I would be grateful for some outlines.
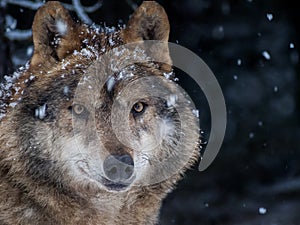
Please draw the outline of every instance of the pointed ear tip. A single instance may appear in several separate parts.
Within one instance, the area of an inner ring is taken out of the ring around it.
[[[46,2],[43,6],[39,8],[35,15],[33,23],[32,28],[35,33],[52,21],[59,19],[65,21],[67,25],[68,24],[71,25],[73,21],[69,13],[69,12],[60,2],[56,1],[48,1],[50,2]]]
[[[139,8],[146,10],[144,11],[150,10],[151,14],[154,11],[158,12],[162,14],[166,14],[165,11],[164,7],[157,2],[155,1],[143,1]]]
[[[158,2],[154,1],[143,1],[141,5],[139,6],[153,7],[162,7]]]
[[[55,7],[63,7],[61,3],[58,1],[49,1],[45,3],[42,7],[52,7],[50,8]]]
[[[54,14],[58,14],[62,12],[67,14],[68,12],[60,2],[56,1],[48,1],[42,6],[38,9],[35,18],[39,19],[38,18],[41,16],[45,16],[46,14],[50,14],[50,15]]]
[[[127,24],[126,32],[129,33],[135,32],[137,36],[141,36],[142,33],[147,30],[153,30],[154,23],[156,24],[158,29],[156,29],[156,32],[163,34],[164,32],[164,36],[168,36],[170,28],[168,17],[166,12],[163,7],[158,3],[155,1],[143,1],[141,5],[136,9],[129,20]]]

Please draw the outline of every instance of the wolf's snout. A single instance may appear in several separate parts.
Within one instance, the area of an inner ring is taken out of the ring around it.
[[[114,182],[121,182],[127,183],[129,178],[133,175],[134,169],[134,164],[133,160],[131,156],[127,154],[123,154],[125,155],[110,155],[104,160],[103,169],[104,167],[104,172],[108,179]]]

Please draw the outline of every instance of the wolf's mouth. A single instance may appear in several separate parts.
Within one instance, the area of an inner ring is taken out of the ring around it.
[[[102,179],[104,179],[102,183],[105,187],[112,191],[122,191],[126,189],[129,185],[129,184],[120,183],[116,183],[111,181],[104,178]]]
[[[113,182],[107,179],[102,177],[102,184],[107,188],[112,191],[122,191],[126,189],[130,184],[131,183],[123,183]]]

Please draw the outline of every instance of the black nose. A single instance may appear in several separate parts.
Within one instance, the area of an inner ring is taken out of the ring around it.
[[[131,156],[127,154],[123,154],[125,155],[109,155],[104,161],[103,167],[104,169],[105,174],[110,181],[121,183],[126,183],[127,181],[132,175],[134,171],[134,164],[133,160]]]

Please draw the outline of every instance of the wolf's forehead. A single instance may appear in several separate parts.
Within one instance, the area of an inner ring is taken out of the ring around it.
[[[84,27],[86,35],[81,37],[80,40],[81,44],[79,49],[75,49],[71,51],[69,51],[69,55],[58,62],[57,67],[52,68],[52,70],[67,70],[85,68],[89,67],[92,63],[96,61],[102,55],[114,48],[123,44],[124,44],[122,39],[120,35],[120,31],[119,30],[109,33],[107,33],[99,28]]]

